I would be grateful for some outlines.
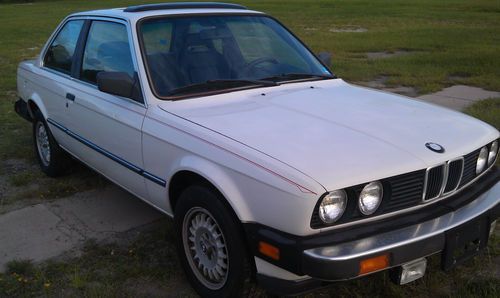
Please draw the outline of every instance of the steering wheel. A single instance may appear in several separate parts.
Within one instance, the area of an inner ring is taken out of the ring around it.
[[[243,67],[242,73],[246,76],[251,72],[259,65],[265,63],[277,64],[279,63],[275,58],[269,57],[260,57],[262,58],[258,58],[248,63],[244,66]]]

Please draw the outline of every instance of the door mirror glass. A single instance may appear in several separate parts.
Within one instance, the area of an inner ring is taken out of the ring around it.
[[[132,78],[127,72],[103,72],[105,71],[97,73],[97,85],[99,90],[103,92],[124,97],[132,99],[139,102],[142,102],[142,95],[137,76],[137,73]]]
[[[328,67],[331,67],[331,61],[332,55],[328,52],[321,52],[317,54],[318,59],[325,65]]]

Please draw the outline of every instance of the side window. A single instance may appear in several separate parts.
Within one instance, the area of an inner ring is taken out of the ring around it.
[[[84,20],[75,20],[73,21],[68,21],[60,31],[49,47],[44,58],[44,66],[67,74],[71,74],[71,68],[74,54],[79,36],[84,23]]]
[[[110,72],[124,72],[133,77],[135,72],[131,54],[126,26],[122,24],[104,21],[92,21],[83,55],[81,74],[80,78],[85,81],[95,84],[97,83],[96,77],[98,73],[103,71]]]

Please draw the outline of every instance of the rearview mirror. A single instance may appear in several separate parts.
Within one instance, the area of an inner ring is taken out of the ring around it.
[[[326,66],[329,67],[331,67],[331,61],[332,55],[328,52],[321,52],[317,54],[318,59]]]
[[[128,73],[122,72],[103,72],[105,71],[97,73],[97,85],[99,90],[103,92],[124,97],[132,99],[139,102],[143,102],[142,95],[138,79],[137,74],[135,74],[133,79]]]

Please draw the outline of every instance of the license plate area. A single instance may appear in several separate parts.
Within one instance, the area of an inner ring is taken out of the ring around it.
[[[446,232],[445,237],[445,248],[442,257],[442,266],[444,270],[448,270],[478,254],[480,250],[487,246],[489,231],[489,222],[487,217],[482,217],[466,223]]]

